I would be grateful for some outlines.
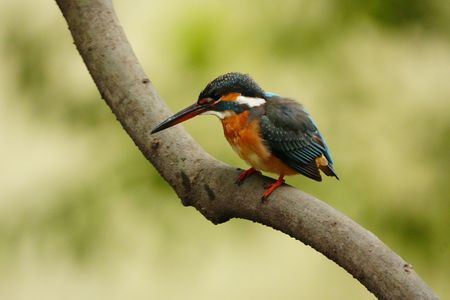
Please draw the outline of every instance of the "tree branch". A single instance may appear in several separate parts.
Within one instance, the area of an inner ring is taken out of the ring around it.
[[[110,0],[56,0],[68,24],[76,46],[84,61],[102,96],[127,132],[144,155],[175,190],[184,205],[194,207],[215,224],[221,223],[233,218],[243,218],[260,223],[281,231],[316,249],[345,269],[380,299],[437,299],[433,292],[418,276],[409,264],[393,252],[374,235],[326,204],[305,193],[288,186],[282,188],[272,195],[269,201],[262,203],[260,199],[263,187],[272,180],[261,176],[251,176],[244,185],[238,187],[233,183],[239,172],[208,155],[179,125],[156,136],[150,136],[150,130],[158,123],[170,115],[168,108],[159,96],[144,72],[131,48],[116,16]]]

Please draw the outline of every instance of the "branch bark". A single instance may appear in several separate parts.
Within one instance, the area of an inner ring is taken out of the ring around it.
[[[193,206],[209,220],[215,224],[225,222],[232,218],[242,218],[263,224],[283,232],[312,247],[345,269],[380,299],[437,299],[436,295],[418,276],[409,264],[391,250],[374,235],[325,203],[299,190],[286,186],[280,189],[265,203],[260,202],[263,186],[272,180],[261,176],[251,176],[244,185],[238,187],[233,183],[239,172],[235,169],[218,161],[207,154],[179,125],[156,136],[150,136],[150,130],[161,121],[171,114],[144,72],[131,48],[116,16],[110,0],[56,0],[68,24],[76,46],[99,90],[102,97],[108,104],[119,121],[141,151],[176,192],[185,206]]]

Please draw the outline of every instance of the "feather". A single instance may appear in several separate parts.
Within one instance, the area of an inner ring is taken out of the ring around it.
[[[293,100],[274,95],[265,105],[265,114],[261,116],[261,132],[265,142],[273,154],[285,163],[290,167],[302,174],[317,181],[321,181],[320,168],[326,175],[338,177],[332,166],[333,162],[326,143],[319,131],[311,116],[305,111],[301,105]],[[315,160],[320,159],[320,164]]]

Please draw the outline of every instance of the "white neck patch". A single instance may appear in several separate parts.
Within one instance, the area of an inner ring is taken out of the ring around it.
[[[242,96],[238,96],[236,100],[239,104],[245,104],[249,106],[250,108],[255,107],[262,105],[266,102],[266,100],[262,98],[252,97],[247,97],[240,95]]]

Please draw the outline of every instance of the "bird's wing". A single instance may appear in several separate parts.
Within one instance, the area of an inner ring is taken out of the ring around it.
[[[261,131],[264,139],[274,155],[280,159],[290,167],[302,174],[317,181],[321,181],[321,177],[316,159],[321,158],[323,155],[326,159],[327,165],[319,167],[326,175],[338,177],[332,167],[333,162],[326,143],[316,126],[310,115],[305,111],[301,105],[293,100],[280,97],[273,97],[265,104],[265,113],[261,118]]]

